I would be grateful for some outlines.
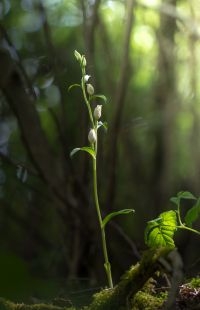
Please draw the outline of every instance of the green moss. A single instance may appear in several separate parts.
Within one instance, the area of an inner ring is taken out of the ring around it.
[[[140,309],[144,309],[148,310],[152,309],[157,309],[162,304],[164,300],[163,296],[157,296],[152,295],[153,290],[152,287],[154,284],[150,279],[154,276],[156,271],[160,269],[158,262],[159,258],[167,255],[172,249],[166,248],[159,248],[157,249],[150,249],[143,253],[143,255],[139,263],[129,269],[124,275],[118,284],[112,289],[105,289],[94,295],[93,301],[88,307],[84,307],[85,310],[125,310],[133,305],[134,310]],[[23,305],[25,304],[15,304],[11,302],[0,299],[0,310],[76,310],[68,307],[63,307],[47,304]]]
[[[40,304],[28,305],[21,303],[14,303],[10,301],[6,300],[2,298],[0,298],[0,309],[3,310],[75,310],[75,308],[72,308],[60,307],[49,304]]]
[[[189,287],[194,288],[200,288],[200,278],[198,277],[196,278],[192,278],[188,284]]]
[[[166,299],[166,294],[164,293],[157,295],[153,295],[149,293],[143,291],[139,291],[134,297],[132,303],[132,310],[141,310],[145,309],[146,310],[161,309],[163,304]]]
[[[89,310],[97,310],[95,309],[101,310],[112,309],[112,298],[113,290],[111,289],[105,289],[97,293],[93,296],[94,298],[94,300],[90,306],[85,309]],[[106,309],[105,307],[106,304]]]
[[[155,287],[156,281],[152,278],[150,278],[145,284],[142,290],[138,291],[133,298],[131,303],[132,305],[132,310],[141,310],[145,309],[146,310],[161,309],[163,304],[167,297],[167,293],[165,292],[155,293]]]
[[[130,301],[129,305],[131,310],[148,310],[161,309],[163,304],[167,297],[167,293],[163,292],[156,294],[154,293],[155,285],[155,281],[151,278],[145,285],[142,290],[137,292],[133,298]],[[116,310],[116,303],[111,301],[113,301],[113,300],[112,296],[114,292],[114,290],[109,289],[111,290],[106,289],[94,295],[94,300],[92,304],[88,307],[84,308],[86,310]],[[125,306],[121,306],[119,305],[117,309],[118,310],[127,310],[127,305]]]
[[[119,310],[126,309],[130,307],[132,298],[140,291],[142,290],[144,286],[147,282],[155,273],[159,268],[158,261],[160,257],[163,257],[169,253],[172,250],[168,248],[159,248],[157,249],[152,249],[148,250],[143,254],[142,258],[139,263],[129,269],[124,275],[119,283],[112,289],[108,290],[104,290],[94,296],[94,299],[92,303],[87,309],[90,310]],[[143,309],[147,309],[144,306]]]

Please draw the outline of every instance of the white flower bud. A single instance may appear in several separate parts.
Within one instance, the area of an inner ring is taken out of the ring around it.
[[[94,88],[91,84],[87,84],[87,91],[89,95],[93,95],[94,93]]]
[[[98,120],[101,118],[102,109],[102,105],[97,105],[95,109],[94,110],[94,117],[97,121]]]
[[[84,82],[87,83],[90,77],[90,75],[85,75],[84,78]]]
[[[74,54],[76,58],[79,62],[83,59],[82,58],[81,54],[77,51],[75,49]]]
[[[88,136],[88,139],[90,143],[95,143],[96,141],[96,137],[97,139],[96,134],[96,133],[94,129],[90,129]]]
[[[85,56],[83,54],[82,59],[82,65],[85,67],[87,63],[86,60]]]

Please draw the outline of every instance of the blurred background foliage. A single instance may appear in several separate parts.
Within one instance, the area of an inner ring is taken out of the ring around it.
[[[98,163],[100,199],[104,214],[121,208],[134,208],[136,214],[116,219],[107,227],[109,250],[113,266],[114,278],[116,282],[126,269],[137,261],[145,247],[143,237],[146,222],[171,207],[168,199],[179,190],[189,190],[199,196],[200,162],[200,91],[198,86],[200,77],[200,5],[198,0],[114,0],[0,0],[0,7],[0,225],[0,295],[19,300],[29,298],[44,298],[66,294],[78,289],[104,285],[105,281],[102,264],[101,245],[91,189],[91,166],[87,155],[77,155],[72,161],[68,155],[74,147],[87,145],[89,121],[79,88],[67,91],[68,86],[80,81],[80,69],[74,57],[74,49],[86,55],[89,73],[96,92],[107,95],[108,104],[103,106],[103,120],[107,120],[109,125],[107,133],[101,132]],[[191,275],[199,272],[199,238],[183,232],[176,241],[184,262],[186,274]]]

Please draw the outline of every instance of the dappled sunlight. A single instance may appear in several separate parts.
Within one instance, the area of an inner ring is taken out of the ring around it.
[[[43,300],[51,304],[50,309],[68,307],[71,301],[75,307],[82,307],[90,304],[89,310],[98,310],[98,304],[120,306],[126,308],[128,302],[133,309],[142,300],[142,310],[149,306],[146,292],[155,306],[165,301],[173,309],[176,301],[180,306],[183,293],[191,288],[182,282],[184,277],[195,276],[199,273],[200,264],[198,251],[200,244],[199,234],[200,194],[199,188],[200,168],[200,5],[198,0],[185,1],[143,0],[43,0],[2,0],[0,6],[0,226],[0,309],[4,302],[3,297],[35,304]],[[170,271],[158,268],[157,259],[163,258],[170,253],[175,256],[170,261]],[[170,281],[161,276],[155,276],[155,270],[162,275],[167,273]],[[10,310],[15,305],[8,302],[6,310]],[[120,279],[124,273],[128,286]],[[79,289],[84,298],[79,301],[78,294]],[[100,291],[106,285],[111,289]],[[162,298],[158,293],[159,289],[163,293]],[[101,291],[92,299],[92,294]],[[179,279],[175,277],[178,269]],[[153,276],[155,283],[150,281]]]

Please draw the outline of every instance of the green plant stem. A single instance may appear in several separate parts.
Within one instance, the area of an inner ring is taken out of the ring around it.
[[[112,279],[111,266],[108,258],[107,245],[106,241],[105,230],[103,226],[102,225],[102,217],[98,198],[97,181],[97,166],[96,162],[97,150],[97,131],[98,121],[93,122],[95,121],[94,120],[90,104],[88,97],[86,93],[86,90],[84,78],[86,73],[84,68],[86,67],[82,66],[82,73],[81,86],[83,94],[84,100],[88,109],[89,116],[92,126],[96,133],[96,141],[92,146],[92,147],[95,151],[96,156],[93,159],[93,178],[94,196],[95,204],[99,223],[101,231],[102,242],[103,252],[105,262],[104,265],[106,272],[107,277],[109,286],[111,288],[113,288],[113,283]]]
[[[178,204],[177,213],[179,222],[181,226],[184,226],[181,219],[180,210],[180,201]]]
[[[198,231],[194,229],[184,225],[184,224],[179,225],[181,226],[177,226],[177,228],[182,229],[184,229],[190,231],[199,235],[200,235],[200,231]]]
[[[90,120],[92,124],[93,129],[95,126],[92,113],[89,101],[88,100],[86,93],[85,84],[84,78],[86,73],[85,74],[85,70],[86,69],[82,68],[82,73],[81,86],[83,94],[83,95],[86,105],[87,106],[90,119]]]
[[[181,229],[184,229],[197,234],[200,235],[200,232],[192,228],[187,226],[184,224],[183,223],[181,219],[180,212],[180,204],[178,204],[178,207],[177,212],[178,218],[180,225],[176,227],[178,228]]]
[[[99,222],[101,230],[102,243],[103,249],[104,258],[105,262],[104,266],[106,271],[108,282],[110,288],[113,288],[113,283],[112,279],[111,268],[108,257],[106,240],[104,227],[103,229],[102,224],[102,218],[99,203],[98,199],[97,184],[97,176],[96,163],[96,159],[93,159],[93,178],[94,194],[95,204]]]
[[[109,287],[112,288],[113,288],[113,283],[112,279],[111,266],[108,258],[107,245],[106,241],[105,230],[103,226],[102,228],[102,217],[100,209],[98,196],[97,183],[97,171],[96,158],[94,159],[93,157],[93,178],[94,196],[96,209],[100,227],[101,231],[102,243],[104,258],[105,262],[104,265],[108,281]],[[95,150],[96,156],[97,154],[97,139],[96,142],[94,146],[93,146]],[[96,121],[95,127],[96,135],[97,133],[97,123]]]

